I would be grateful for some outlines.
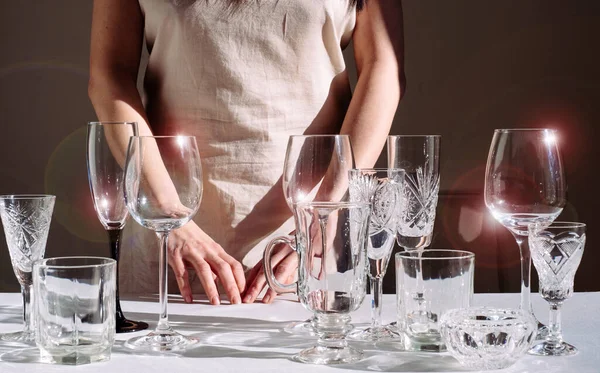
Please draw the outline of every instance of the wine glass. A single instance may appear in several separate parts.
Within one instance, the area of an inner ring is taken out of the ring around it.
[[[35,341],[34,320],[31,316],[31,294],[33,283],[32,274],[34,262],[44,257],[45,249],[55,201],[55,195],[2,195],[0,199],[0,214],[13,269],[21,287],[23,299],[23,321],[24,327],[22,331],[4,334],[0,335],[0,340],[4,341],[29,343]]]
[[[137,135],[137,122],[89,122],[87,129],[87,159],[88,177],[95,210],[101,223],[108,234],[111,258],[117,260],[116,291],[116,333],[122,333],[148,329],[148,324],[144,322],[128,320],[124,315],[121,309],[119,297],[119,271],[118,267],[122,234],[128,215],[127,209],[124,198],[124,169],[127,145],[131,136]]]
[[[289,208],[293,211],[294,203],[313,201],[318,202],[337,202],[348,198],[347,194],[348,186],[348,171],[354,167],[354,159],[349,135],[291,135],[288,142],[284,164],[282,185],[285,198]],[[284,331],[294,334],[313,334],[313,319],[305,321],[290,323],[284,327]]]
[[[550,224],[561,212],[565,203],[565,178],[557,141],[557,131],[550,129],[495,129],[487,161],[485,181],[485,202],[493,217],[512,233],[520,249],[521,271],[521,309],[532,313],[530,298],[530,284],[531,256],[527,239],[529,224]]]
[[[371,203],[371,212],[367,245],[367,255],[369,263],[369,271],[368,275],[371,288],[371,326],[364,330],[357,330],[349,335],[350,339],[369,341],[378,341],[396,338],[400,336],[392,327],[381,325],[381,317],[382,285],[396,237],[398,213],[401,209],[402,197],[402,187],[404,180],[404,171],[399,169],[352,169],[350,173],[349,193],[351,201],[366,201]]]
[[[399,168],[405,170],[405,179],[403,191],[403,198],[397,230],[397,243],[406,251],[417,250],[420,257],[423,250],[430,245],[433,233],[440,183],[439,163],[441,136],[437,135],[399,135],[395,136],[388,136],[387,142],[388,148],[388,168]],[[413,296],[421,308],[420,316],[424,324],[427,320],[426,301],[423,297],[423,291],[419,291]],[[418,267],[416,277],[417,285],[422,283],[422,269]],[[419,266],[423,262],[418,260]],[[420,290],[420,285],[415,287]],[[413,316],[417,319],[417,313]]]
[[[182,350],[198,342],[196,338],[185,336],[173,330],[168,323],[167,300],[168,292],[167,283],[168,265],[167,248],[169,232],[182,226],[192,219],[199,208],[202,195],[202,174],[200,157],[195,137],[189,136],[132,136],[129,143],[125,172],[125,201],[130,214],[139,224],[156,232],[160,237],[159,276],[159,291],[160,313],[156,329],[147,335],[130,339],[125,344],[128,348],[155,351],[171,351]]]
[[[573,346],[563,341],[561,323],[560,308],[566,299],[572,296],[574,284],[574,277],[582,258],[586,239],[586,225],[582,223],[570,222],[555,222],[550,225],[544,224],[530,224],[528,240],[534,265],[539,275],[539,291],[542,296],[550,305],[550,321],[547,327],[547,335],[544,341],[534,346],[529,350],[529,354],[548,356],[566,356],[575,354],[579,351]]]

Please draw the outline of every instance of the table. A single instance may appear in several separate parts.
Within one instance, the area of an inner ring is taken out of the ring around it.
[[[197,299],[194,304],[184,304],[180,297],[172,296],[169,301],[170,321],[176,330],[199,337],[202,345],[183,353],[161,355],[157,353],[145,354],[123,348],[123,341],[142,332],[118,335],[110,361],[74,367],[34,363],[37,352],[35,348],[21,349],[0,342],[0,372],[97,372],[105,373],[196,372],[314,372],[369,371],[408,372],[456,372],[465,370],[447,353],[423,353],[401,352],[394,349],[391,343],[377,349],[371,344],[360,344],[367,358],[355,364],[328,366],[313,366],[294,362],[289,358],[300,349],[313,345],[311,338],[292,336],[280,330],[287,322],[307,319],[311,315],[291,296],[280,297],[272,304],[228,305],[212,306],[204,299]],[[528,355],[502,372],[551,373],[567,372],[586,373],[600,373],[600,292],[588,293],[577,293],[563,305],[563,324],[565,340],[579,348],[580,354],[570,357],[537,357]],[[154,327],[157,319],[158,299],[155,294],[122,300],[122,306],[128,317],[147,321]],[[0,293],[0,333],[17,330],[21,321],[21,295],[12,293]],[[508,307],[519,305],[519,294],[475,294],[474,304]],[[368,300],[353,315],[354,324],[361,328],[367,325],[370,317]],[[383,312],[384,321],[393,321],[395,295],[384,295]],[[535,312],[541,320],[547,320],[547,305],[539,295],[533,294],[532,299]]]

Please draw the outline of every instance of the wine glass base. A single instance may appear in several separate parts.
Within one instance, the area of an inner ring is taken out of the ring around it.
[[[400,339],[400,334],[397,332],[395,327],[381,326],[376,328],[370,327],[364,330],[357,330],[349,334],[347,338],[352,340],[369,342],[386,341],[397,339]]]
[[[543,356],[568,356],[577,354],[578,352],[577,348],[567,343],[563,342],[558,345],[545,342],[543,342],[533,346],[528,352],[528,353],[532,355]]]
[[[542,323],[538,321],[537,324],[537,329],[536,340],[545,340],[549,335],[549,328],[545,325]]]
[[[312,324],[311,319],[304,321],[299,321],[290,323],[284,326],[283,331],[289,334],[307,336],[314,336],[316,335]]]
[[[125,347],[135,350],[164,352],[171,351],[182,351],[200,342],[197,338],[185,336],[172,330],[168,329],[166,330],[156,330],[144,336],[137,337],[130,339],[125,342]]]
[[[20,331],[15,332],[0,334],[0,341],[7,342],[23,343],[30,344],[35,344],[35,335],[33,332],[27,333]]]
[[[116,333],[126,333],[144,330],[148,328],[148,324],[144,322],[138,321],[134,321],[123,318],[124,319],[117,319],[116,326]]]
[[[293,360],[304,363],[311,364],[327,365],[351,363],[361,360],[364,356],[363,352],[354,348],[348,346],[340,348],[317,346],[300,351],[298,354],[293,357]]]

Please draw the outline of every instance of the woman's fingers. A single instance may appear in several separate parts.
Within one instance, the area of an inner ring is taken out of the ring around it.
[[[181,294],[183,298],[186,303],[190,303],[193,301],[191,287],[189,282],[188,273],[183,260],[180,254],[180,250],[169,250],[170,255],[169,262],[173,271]]]
[[[266,285],[266,280],[262,261],[255,265],[248,277],[246,291],[244,292],[243,303],[253,303]],[[271,259],[271,263],[275,269],[278,265],[292,250],[286,246],[284,246],[280,249],[276,250]]]
[[[240,291],[235,277],[231,265],[226,261],[220,257],[215,255],[207,256],[207,261],[212,269],[217,275],[219,281],[222,285],[226,292],[230,300],[231,304],[237,304],[241,303]]]
[[[282,260],[278,264],[274,272],[275,277],[279,282],[283,284],[287,284],[293,282],[294,274],[297,270],[298,262],[296,253],[291,252]],[[262,300],[263,303],[271,303],[276,296],[278,294],[270,288],[265,295]]]

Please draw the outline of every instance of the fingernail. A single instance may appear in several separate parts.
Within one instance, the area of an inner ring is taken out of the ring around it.
[[[191,295],[186,295],[185,298],[185,302],[188,303],[192,303],[193,300],[192,299]]]
[[[263,297],[263,303],[269,303],[271,299],[271,296],[269,295],[265,295],[267,296]]]
[[[235,296],[232,299],[231,303],[234,304],[240,304],[241,302],[239,297]]]
[[[214,305],[220,305],[220,298],[218,296],[214,296],[211,300],[211,303]]]
[[[246,303],[250,303],[252,299],[253,298],[249,295],[248,295],[244,297],[243,302]]]

